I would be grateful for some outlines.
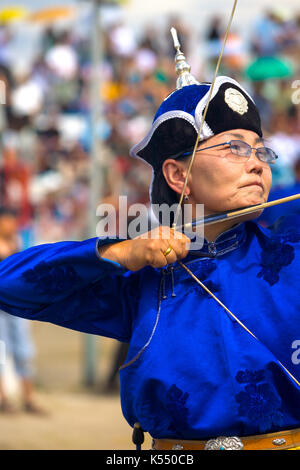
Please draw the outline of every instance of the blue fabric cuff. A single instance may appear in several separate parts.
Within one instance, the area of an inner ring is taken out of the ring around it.
[[[98,259],[106,263],[108,263],[114,266],[115,266],[116,269],[121,271],[121,273],[129,271],[125,268],[125,267],[120,264],[116,262],[100,256],[98,249],[105,246],[109,244],[118,243],[125,240],[117,238],[117,239],[104,238],[101,237],[97,239],[95,249]]]

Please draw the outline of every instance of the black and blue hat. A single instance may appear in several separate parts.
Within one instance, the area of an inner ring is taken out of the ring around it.
[[[167,159],[193,149],[201,123],[204,109],[206,105],[211,83],[200,83],[187,86],[175,91],[162,102],[154,118],[151,129],[144,139],[133,147],[130,152],[131,156],[141,158],[150,164],[155,171],[161,168],[163,162]],[[222,132],[233,129],[244,129],[253,131],[262,137],[261,120],[256,105],[248,93],[234,80],[225,76],[218,76],[216,80],[199,140],[200,142]]]

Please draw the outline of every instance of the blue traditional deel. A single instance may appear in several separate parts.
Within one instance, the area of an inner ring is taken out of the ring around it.
[[[205,241],[200,251],[191,251],[183,263],[235,314],[236,320],[205,292],[178,263],[161,269],[146,267],[136,272],[130,272],[120,265],[99,256],[98,246],[118,241],[92,239],[79,242],[62,242],[37,246],[11,256],[0,263],[0,308],[11,314],[34,320],[50,322],[74,330],[110,337],[129,344],[128,356],[120,371],[122,411],[131,427],[137,422],[155,438],[206,439],[222,436],[247,436],[300,427],[300,303],[299,286],[300,264],[300,219],[294,216],[281,221],[270,229],[264,229],[254,222],[244,222],[219,235],[214,242]],[[208,97],[209,84],[194,83],[172,93],[160,106],[148,135],[131,151],[132,155],[145,159],[157,172],[165,159],[193,147]],[[201,136],[202,140],[226,130],[240,128],[252,130],[262,137],[259,115],[254,102],[238,83],[227,77],[217,77]]]
[[[116,241],[91,239],[81,242],[62,242],[34,247],[9,257],[0,263],[0,308],[12,314],[30,319],[49,322],[79,331],[111,337],[129,343],[128,357],[120,372],[122,411],[131,427],[138,421],[143,429],[156,438],[202,439],[219,436],[241,436],[272,432],[298,427],[300,423],[300,388],[291,376],[300,381],[300,326],[300,300],[299,291],[300,259],[300,220],[292,217],[283,221],[271,230],[262,228],[254,222],[242,223],[223,233],[213,243],[205,241],[203,248],[198,252],[190,252],[184,263],[237,317],[257,338],[250,334],[209,296],[178,264],[162,269],[147,267],[137,272],[131,272],[116,263],[99,258],[96,245]]]

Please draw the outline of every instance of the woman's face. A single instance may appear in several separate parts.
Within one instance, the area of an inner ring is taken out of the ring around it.
[[[221,212],[266,202],[271,187],[272,179],[270,165],[257,159],[253,149],[251,156],[245,161],[239,161],[237,157],[232,158],[232,154],[228,145],[217,147],[212,149],[196,152],[186,191],[189,196],[189,203],[195,204],[199,203],[204,204],[205,215],[217,212]],[[264,146],[262,139],[255,133],[251,131],[240,129],[234,129],[217,135],[206,141],[201,147],[205,148],[214,145],[233,140],[241,140],[256,148]]]

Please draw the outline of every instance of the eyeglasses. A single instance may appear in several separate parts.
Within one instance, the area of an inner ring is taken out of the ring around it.
[[[266,147],[253,148],[247,143],[243,141],[237,140],[230,140],[232,141],[225,142],[208,147],[198,149],[196,152],[198,152],[217,147],[228,145],[232,154],[233,161],[237,161],[241,162],[243,161],[247,161],[251,154],[253,149],[257,158],[261,161],[267,163],[274,163],[278,157],[275,152],[271,149]],[[193,154],[190,152],[186,152],[180,156],[187,156]],[[236,155],[239,158],[235,158]]]

